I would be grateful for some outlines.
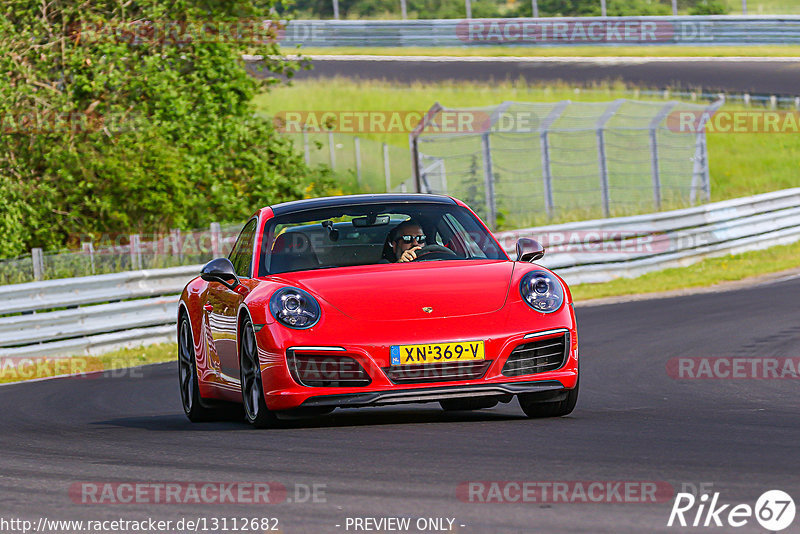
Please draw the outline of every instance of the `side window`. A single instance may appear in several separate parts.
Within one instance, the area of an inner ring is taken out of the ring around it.
[[[229,256],[231,262],[237,275],[241,277],[249,278],[251,269],[253,248],[257,219],[251,219],[242,230]]]
[[[472,258],[485,258],[486,254],[481,249],[478,243],[476,243],[472,236],[464,227],[459,220],[455,218],[452,214],[448,213],[444,218],[454,232],[454,244],[461,249],[466,248],[466,250],[460,251],[462,255]]]

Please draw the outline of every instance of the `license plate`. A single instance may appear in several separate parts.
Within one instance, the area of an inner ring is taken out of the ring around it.
[[[391,365],[407,365],[451,362],[456,361],[485,360],[484,341],[468,341],[461,342],[409,345],[397,345],[391,346]]]

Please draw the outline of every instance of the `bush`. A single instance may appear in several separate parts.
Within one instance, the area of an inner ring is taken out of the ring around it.
[[[4,135],[0,135],[0,217],[0,256],[13,256],[35,246],[51,249],[74,243],[77,235],[89,233],[137,232],[144,233],[205,226],[212,221],[241,221],[261,205],[326,193],[333,187],[328,170],[308,168],[290,142],[278,135],[270,123],[255,116],[251,100],[255,94],[280,80],[258,81],[247,74],[240,56],[244,52],[265,55],[270,72],[290,78],[304,64],[283,58],[271,34],[242,38],[220,24],[268,19],[273,1],[228,0],[224,2],[149,0],[97,0],[86,4],[57,0],[43,4],[37,0],[7,0],[0,21],[0,117]],[[168,31],[167,21],[179,21],[192,31]],[[195,20],[209,23],[204,34]]]
[[[700,0],[697,4],[689,8],[689,15],[707,15],[728,14],[730,11],[730,7],[726,2],[719,0]]]

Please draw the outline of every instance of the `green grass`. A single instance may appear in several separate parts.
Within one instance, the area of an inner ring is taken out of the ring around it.
[[[691,288],[712,286],[723,282],[741,280],[746,278],[800,267],[800,242],[792,244],[739,254],[707,259],[687,267],[667,269],[650,273],[631,279],[619,279],[605,283],[576,285],[570,288],[575,300],[579,301],[607,297],[651,293]]]
[[[16,361],[9,359],[0,359],[0,383],[6,383],[69,374],[111,371],[121,372],[120,370],[142,365],[172,361],[176,359],[177,345],[173,343],[147,345],[142,347],[121,349],[98,356],[77,356],[66,358],[35,357]]]
[[[770,15],[774,14],[779,15],[783,15],[800,14],[800,4],[795,0],[747,0],[748,15]],[[728,0],[728,3],[731,8],[731,14],[741,14],[742,6],[741,0]]]
[[[509,46],[422,47],[303,47],[299,49],[303,55],[377,55],[400,56],[478,56],[501,57],[739,57],[800,57],[800,45],[768,46],[685,46],[669,45],[647,46],[615,46],[607,45],[585,46]],[[285,48],[284,53],[293,54],[298,51],[294,48]]]

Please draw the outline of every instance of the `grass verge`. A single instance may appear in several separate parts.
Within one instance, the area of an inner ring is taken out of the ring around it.
[[[0,358],[0,383],[5,383],[50,377],[68,374],[87,373],[82,379],[88,379],[100,376],[99,373],[107,372],[114,376],[119,376],[125,373],[131,373],[127,369],[143,365],[176,360],[177,345],[173,343],[165,343],[132,348],[125,348],[97,356],[78,356],[63,358],[55,358],[46,356],[22,358]]]
[[[608,297],[653,293],[668,291],[712,286],[720,283],[734,281],[800,267],[800,241],[789,245],[777,246],[762,250],[707,259],[687,267],[667,269],[650,273],[631,279],[619,279],[605,283],[576,285],[570,288],[575,300],[580,301]]]
[[[578,46],[510,46],[421,47],[301,47],[299,51],[305,55],[364,55],[409,56],[478,57],[795,57],[800,56],[800,45],[764,46],[683,46],[665,45],[643,46],[614,46],[610,45]],[[286,47],[283,51],[294,55],[299,49]]]

